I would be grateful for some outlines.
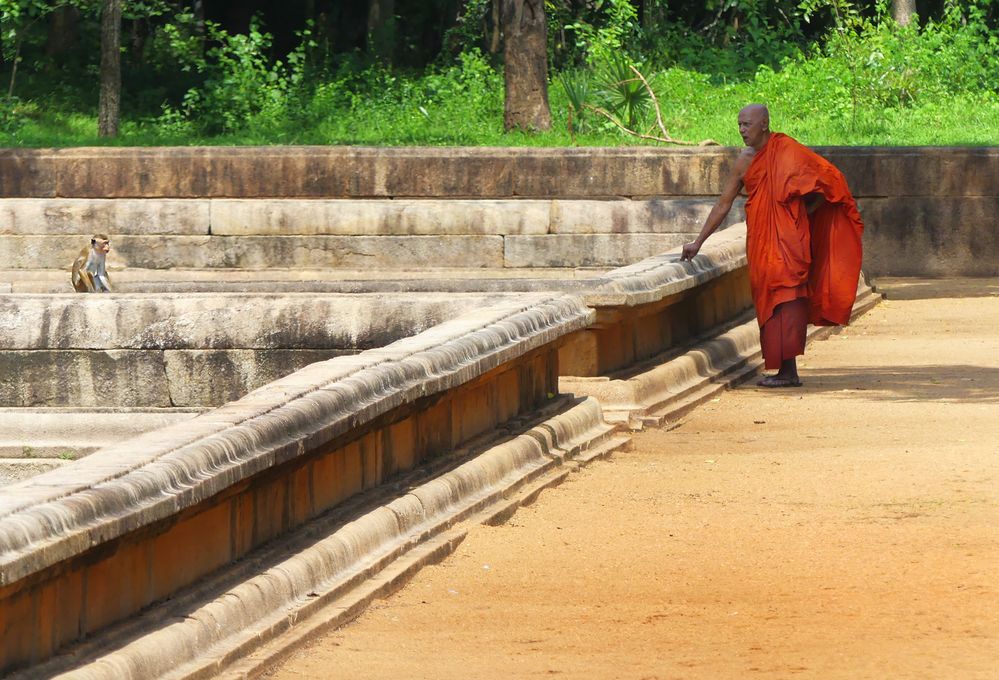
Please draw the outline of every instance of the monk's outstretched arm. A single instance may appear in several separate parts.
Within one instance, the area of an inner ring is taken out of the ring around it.
[[[743,177],[754,155],[744,150],[739,156],[732,170],[723,187],[722,193],[710,212],[697,238],[692,242],[685,244],[682,249],[681,260],[690,260],[696,255],[707,238],[714,232],[727,216],[743,184]]]

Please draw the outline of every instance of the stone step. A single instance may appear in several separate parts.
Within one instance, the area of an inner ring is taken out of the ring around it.
[[[182,407],[215,407],[236,399],[255,389],[314,363],[358,352],[349,350],[0,350],[0,374],[11,377],[0,384],[0,405],[11,407],[28,407],[38,405],[65,407],[134,407],[157,408]]]
[[[623,147],[574,149],[548,148],[399,148],[332,146],[210,147],[7,149],[0,152],[0,182],[7,196],[62,197],[242,197],[253,198],[283,196],[324,198],[475,197],[600,197],[677,195],[694,196],[715,194],[737,153],[736,149]]]
[[[60,197],[189,197],[248,198],[284,196],[321,198],[478,197],[484,198],[712,196],[717,194],[739,151],[734,148],[708,147],[513,148],[447,147],[268,146],[264,147],[104,147],[52,149],[5,148],[0,154],[0,183],[6,196]],[[816,151],[840,168],[849,180],[855,196],[994,196],[999,152],[993,147],[816,147]]]
[[[0,296],[0,350],[329,350],[354,351],[378,347],[512,296],[504,293],[475,293],[460,295],[445,293],[314,294],[310,293],[82,294],[74,293]]]
[[[70,462],[71,458],[34,458],[30,459],[16,458],[6,458],[0,457],[0,488],[13,483],[44,473],[62,466]]]
[[[108,258],[109,269],[245,269],[250,270],[289,269],[392,270],[424,267],[473,269],[611,267],[623,266],[671,249],[694,238],[694,231],[678,233],[566,234],[522,235],[356,236],[318,235],[233,236],[215,235],[112,235],[112,250]],[[16,235],[0,238],[0,260],[10,269],[63,269],[68,271],[86,239],[76,235]]]
[[[71,650],[27,671],[39,676],[76,675],[97,678],[206,678],[229,672],[226,677],[256,677],[272,661],[273,648],[287,648],[303,632],[345,623],[344,611],[358,612],[375,598],[396,588],[420,566],[435,562],[461,542],[452,534],[466,522],[497,522],[499,510],[508,517],[517,505],[530,503],[543,489],[560,482],[575,463],[585,464],[597,456],[608,456],[627,445],[629,439],[612,435],[595,400],[559,401],[560,410],[520,432],[451,455],[458,463],[429,477],[416,472],[399,481],[405,492],[362,510],[351,504],[280,538],[258,553],[145,610],[142,614],[86,639]],[[396,566],[415,557],[414,566],[397,572]],[[424,550],[444,539],[447,549]],[[231,670],[227,666],[253,653]],[[13,675],[15,680],[27,680],[25,673]],[[176,622],[166,627],[152,622]],[[330,617],[329,607],[341,613]]]
[[[542,281],[590,279],[610,271],[608,267],[476,268],[456,268],[332,269],[304,269],[272,268],[264,270],[241,269],[153,269],[111,267],[109,271],[115,293],[182,292],[323,292],[362,292],[366,290],[461,290],[520,289],[517,285],[510,286],[502,282],[537,280]],[[72,291],[69,268],[63,269],[0,269],[0,293],[67,293]]]
[[[505,294],[404,293],[343,295],[293,294],[135,294],[83,295],[67,293],[59,295],[0,295],[0,328],[10,329],[0,337],[0,405],[11,407],[132,407],[153,408],[218,406],[313,363],[381,347],[512,298]]]
[[[425,235],[530,235],[584,233],[669,233],[698,231],[715,201],[711,198],[680,198],[585,200],[539,199],[472,200],[452,199],[213,199],[1,198],[0,203],[0,235],[72,235],[85,244],[88,235],[98,232],[114,235],[232,236],[291,235],[388,236]]]
[[[42,459],[70,460],[86,455],[99,448],[126,440],[151,430],[192,418],[205,409],[120,409],[0,408],[0,456],[9,461],[16,459],[26,461]]]

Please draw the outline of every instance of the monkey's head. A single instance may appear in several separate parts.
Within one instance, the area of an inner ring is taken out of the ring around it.
[[[110,240],[105,234],[95,234],[91,240],[91,247],[103,253],[108,253],[110,249]]]

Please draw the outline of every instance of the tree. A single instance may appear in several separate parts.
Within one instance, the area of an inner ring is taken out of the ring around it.
[[[10,65],[10,76],[7,97],[13,97],[19,64],[22,60],[22,49],[36,22],[46,19],[52,12],[66,6],[69,2],[55,2],[51,0],[0,0],[0,37],[2,37],[2,55],[4,63]]]
[[[894,18],[900,25],[905,26],[909,24],[916,11],[915,0],[892,0],[892,13]]]
[[[502,0],[501,14],[504,36],[505,84],[504,129],[547,130],[551,128],[551,117],[548,99],[547,82],[547,28],[544,9],[544,0]]]
[[[369,54],[383,63],[389,66],[392,62],[395,40],[395,5],[394,0],[369,0],[369,4],[367,24],[367,45]]]
[[[121,16],[121,0],[103,0],[101,19],[101,51],[98,132],[101,137],[115,137],[118,133],[120,117],[121,77],[120,48]]]

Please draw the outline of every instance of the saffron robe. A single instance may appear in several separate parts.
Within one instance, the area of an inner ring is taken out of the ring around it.
[[[863,223],[842,173],[824,158],[782,133],[773,133],[766,144],[754,157],[743,178],[748,196],[745,208],[747,221],[747,250],[751,288],[759,325],[762,329],[778,305],[804,297],[809,301],[808,322],[817,325],[839,325],[848,323],[855,299],[861,264]],[[826,202],[809,216],[803,198],[810,193],[821,193]]]
[[[772,315],[760,329],[760,343],[766,369],[779,369],[785,361],[804,354],[809,311],[808,297],[800,297],[791,301],[781,303],[776,306]]]

